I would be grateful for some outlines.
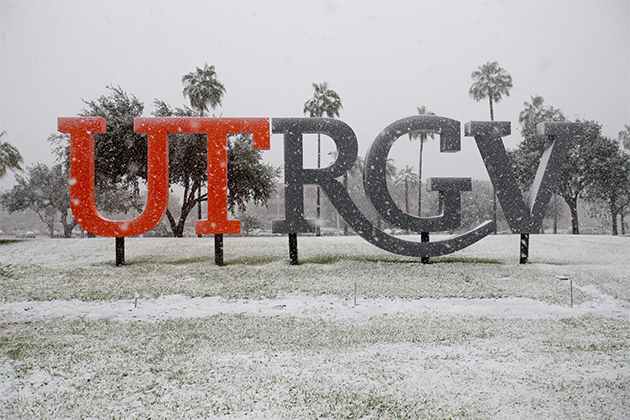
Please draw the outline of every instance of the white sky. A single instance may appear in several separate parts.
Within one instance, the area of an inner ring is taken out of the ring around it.
[[[0,1],[0,130],[8,133],[2,138],[19,148],[27,164],[54,163],[47,137],[56,131],[56,117],[74,116],[85,107],[81,99],[92,100],[107,92],[106,85],[119,85],[145,103],[145,116],[150,116],[154,97],[179,107],[187,102],[182,95],[182,76],[207,63],[214,66],[227,91],[223,104],[215,113],[231,117],[246,116],[269,117],[302,116],[304,102],[313,95],[312,83],[326,81],[342,98],[341,118],[356,131],[360,144],[359,154],[363,157],[377,134],[391,122],[416,113],[416,107],[425,105],[436,114],[462,121],[489,119],[488,102],[476,102],[468,96],[472,70],[489,61],[497,61],[513,76],[514,90],[495,107],[495,119],[512,122],[512,134],[505,142],[510,149],[520,141],[518,115],[532,95],[543,95],[547,104],[561,109],[569,119],[577,117],[600,121],[606,136],[615,137],[630,121],[630,2],[626,1],[339,1],[65,1]],[[425,149],[423,176],[465,176],[488,179],[473,139],[462,137],[463,149],[458,154],[438,154],[438,141],[430,141]],[[391,152],[397,166],[417,165],[417,144],[401,138]],[[282,164],[282,137],[272,136],[272,150],[264,155],[275,164]],[[11,173],[0,182],[2,189],[14,185]]]

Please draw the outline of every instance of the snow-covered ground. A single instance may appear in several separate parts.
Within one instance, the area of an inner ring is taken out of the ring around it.
[[[356,299],[343,299],[338,297],[294,295],[269,299],[247,300],[242,299],[230,300],[219,297],[201,297],[191,298],[181,295],[160,296],[160,298],[86,302],[77,300],[32,301],[0,304],[0,319],[5,323],[17,323],[62,320],[70,321],[78,319],[119,321],[124,322],[158,321],[175,318],[198,318],[226,314],[236,314],[248,316],[287,316],[309,318],[339,319],[394,315],[417,315],[423,313],[446,315],[468,315],[472,316],[538,319],[543,318],[576,317],[591,314],[607,317],[624,317],[630,320],[630,303],[598,292],[593,286],[576,288],[591,294],[595,300],[582,303],[573,307],[556,305],[525,298],[483,299],[449,298],[404,300],[400,299]]]
[[[0,244],[0,417],[5,418],[493,418],[630,418],[630,238],[538,235],[531,237],[531,264],[518,265],[518,236],[487,237],[474,246],[424,265],[413,259],[385,253],[356,238],[299,238],[301,265],[289,266],[286,238],[226,238],[225,268],[213,266],[212,239],[127,239],[127,266],[113,267],[114,248],[112,239],[34,240]],[[555,276],[572,277],[574,306],[570,308],[570,285]]]

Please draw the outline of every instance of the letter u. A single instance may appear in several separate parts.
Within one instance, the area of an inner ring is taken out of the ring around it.
[[[168,132],[161,130],[148,130],[148,201],[142,214],[132,220],[118,221],[109,220],[101,216],[96,208],[94,174],[95,174],[94,133],[106,133],[106,120],[99,117],[58,118],[58,131],[70,134],[70,191],[71,207],[74,218],[83,229],[98,236],[111,237],[126,237],[138,235],[151,230],[159,224],[167,209],[169,197],[169,177]]]

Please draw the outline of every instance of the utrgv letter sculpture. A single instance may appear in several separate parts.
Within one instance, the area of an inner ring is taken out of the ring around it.
[[[148,134],[148,201],[143,214],[129,221],[113,221],[103,218],[96,209],[94,193],[94,133],[105,133],[105,120],[99,117],[58,118],[58,130],[71,135],[71,206],[74,217],[82,228],[97,235],[117,238],[117,265],[124,264],[123,237],[141,234],[156,227],[164,216],[168,203],[168,135],[172,133],[208,133],[208,219],[196,221],[196,234],[215,234],[215,253],[222,244],[216,238],[240,232],[240,221],[227,219],[227,133],[252,133],[255,149],[270,148],[269,131],[284,136],[285,185],[285,219],[273,221],[272,232],[288,234],[291,264],[298,264],[297,233],[315,232],[315,221],[304,218],[303,185],[318,184],[342,217],[358,235],[379,248],[402,255],[426,258],[448,254],[472,245],[495,230],[494,221],[487,221],[469,232],[440,241],[409,241],[390,235],[373,225],[358,209],[337,177],[347,172],[356,162],[358,143],[354,131],[343,121],[325,118],[136,118],[134,122],[134,131]],[[541,123],[538,127],[539,135],[548,136],[548,146],[541,160],[528,203],[523,198],[511,167],[501,138],[510,134],[510,122],[473,122],[465,124],[465,135],[474,137],[512,231],[521,234],[521,263],[526,263],[529,233],[538,233],[571,140],[581,133],[581,125],[576,123]],[[471,178],[430,178],[427,182],[427,189],[439,192],[441,214],[433,217],[417,217],[404,212],[397,207],[386,185],[386,163],[391,147],[399,137],[414,131],[432,132],[440,135],[440,152],[458,152],[461,148],[460,121],[438,116],[421,115],[404,118],[391,124],[378,135],[366,156],[364,178],[366,194],[382,218],[398,228],[418,232],[437,232],[460,228],[461,212],[461,192],[471,190]],[[329,167],[318,169],[304,169],[303,164],[303,134],[319,133],[329,136],[336,144],[338,157]],[[222,257],[216,263],[222,265]]]

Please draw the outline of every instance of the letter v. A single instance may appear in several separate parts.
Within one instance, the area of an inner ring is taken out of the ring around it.
[[[502,208],[512,232],[524,234],[539,233],[545,212],[554,190],[556,182],[560,174],[567,152],[574,137],[582,133],[582,126],[578,123],[562,123],[546,122],[538,124],[537,129],[539,135],[547,136],[549,140],[538,167],[527,205],[525,202],[511,166],[502,138],[511,134],[510,122],[488,122],[473,121],[465,123],[465,136],[474,136],[476,142]]]

